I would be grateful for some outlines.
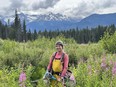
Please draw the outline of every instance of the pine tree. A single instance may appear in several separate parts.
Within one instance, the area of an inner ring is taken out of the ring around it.
[[[36,29],[34,30],[33,39],[36,40],[37,38],[37,34]]]
[[[46,28],[43,33],[43,34],[46,38],[48,36]]]
[[[22,32],[20,20],[17,13],[17,10],[15,10],[15,20],[14,24],[15,32],[15,40],[18,41],[22,41]]]
[[[30,28],[27,34],[27,38],[28,40],[32,40],[32,36]]]
[[[23,41],[27,41],[26,35],[27,37],[26,32],[26,24],[24,19],[23,22]]]
[[[2,22],[0,20],[0,38],[2,38]]]

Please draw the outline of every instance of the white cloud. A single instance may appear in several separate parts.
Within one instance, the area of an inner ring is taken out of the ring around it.
[[[49,12],[58,13],[62,13],[60,14],[66,15],[70,17],[82,18],[94,13],[98,13],[100,14],[107,13],[111,13],[116,12],[116,0],[27,0],[29,1],[25,0],[4,0],[3,2],[2,0],[2,5],[0,7],[0,12],[2,15],[5,11],[9,11],[9,13],[13,13],[14,12],[13,9],[17,8],[21,11],[26,13],[35,14],[47,14]],[[5,4],[3,6],[3,3],[7,3]],[[5,10],[2,9],[5,8]]]
[[[0,3],[0,15],[6,14],[5,13],[5,12],[4,8],[8,7],[10,5],[10,1],[8,0],[1,0]]]
[[[54,6],[53,10],[54,8],[54,12],[57,11],[55,12],[59,12],[66,15],[74,17],[82,18],[94,13],[104,13],[106,12],[104,11],[108,11],[106,13],[108,12],[116,12],[116,8],[115,3],[116,5],[116,0],[69,0],[71,1],[66,0],[62,0],[58,3],[56,4],[58,5]],[[109,9],[110,7],[110,11]]]
[[[10,1],[8,0],[1,0],[0,3],[0,9],[4,8],[2,7],[7,7],[10,3]]]

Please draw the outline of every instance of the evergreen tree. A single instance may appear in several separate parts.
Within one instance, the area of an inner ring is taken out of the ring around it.
[[[37,34],[36,29],[34,30],[33,39],[36,40],[37,38]]]
[[[2,22],[0,20],[0,38],[2,38]]]
[[[20,20],[17,13],[17,10],[15,10],[15,20],[14,24],[15,34],[15,40],[20,42],[21,40],[22,42],[22,32]]]
[[[32,36],[30,28],[27,34],[27,38],[28,40],[32,40]]]
[[[27,41],[27,38],[26,35],[27,37],[26,32],[26,24],[24,19],[23,22],[23,41]]]

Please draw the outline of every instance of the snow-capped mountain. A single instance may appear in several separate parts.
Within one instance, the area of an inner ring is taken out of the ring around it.
[[[28,22],[31,22],[36,20],[41,21],[54,21],[59,20],[57,21],[62,20],[69,20],[70,18],[64,15],[58,14],[60,13],[56,14],[51,13],[42,15],[43,14],[37,15],[30,15],[22,13],[21,13],[19,14],[18,15],[21,20],[25,20],[24,19]],[[9,16],[4,16],[6,17],[0,16],[0,19],[3,19],[7,24],[7,22],[9,18],[11,23],[12,22],[14,21],[14,17],[16,16],[13,15]]]
[[[37,31],[41,30],[41,31],[46,29],[49,30],[54,30],[58,29],[60,30],[64,29],[62,30],[67,29],[76,28],[78,27],[80,29],[88,27],[88,28],[95,27],[99,25],[103,25],[104,26],[114,24],[116,25],[116,13],[108,14],[93,14],[85,18],[80,20],[78,19],[76,19],[70,18],[64,15],[58,14],[60,13],[56,14],[51,13],[42,15],[43,14],[39,15],[32,15],[20,13],[19,16],[21,20],[22,24],[24,19],[26,20],[27,30],[30,29],[31,29],[32,32],[35,28]],[[7,24],[8,22],[8,18],[10,21],[10,23],[13,23],[14,19],[15,16],[13,15],[11,16],[0,16],[0,20],[1,20],[3,24]]]
[[[34,29],[39,30],[44,30],[45,29],[50,30],[61,29],[65,29],[72,28],[74,23],[78,21],[79,20],[72,19],[64,15],[58,14],[60,13],[55,14],[51,13],[42,15],[43,14],[37,15],[32,15],[21,13],[18,15],[21,20],[21,22],[22,24],[24,19],[25,19],[27,27],[27,30],[30,29],[33,31]],[[7,24],[9,19],[10,23],[13,23],[14,21],[15,16],[13,15],[9,16],[4,16],[6,17],[0,16],[1,20],[3,20],[2,23],[4,20],[4,25],[6,23]]]
[[[29,15],[26,17],[30,18],[30,22],[28,23],[27,24],[27,28],[33,30],[33,29],[42,30],[46,30],[44,29],[50,30],[54,30],[59,29],[60,30],[65,29],[74,28],[74,24],[77,23],[78,20],[72,19],[64,15],[58,14],[60,13],[56,14],[51,13],[44,15]]]
[[[28,17],[32,18],[30,19],[35,19],[41,21],[45,21],[58,20],[68,20],[69,18],[64,15],[58,14],[60,13],[56,14],[50,13],[49,14],[41,15],[28,15]]]

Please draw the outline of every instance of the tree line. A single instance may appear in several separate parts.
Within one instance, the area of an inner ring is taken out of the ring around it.
[[[15,12],[15,16],[14,21],[11,25],[9,21],[11,20],[8,20],[8,23],[6,25],[2,24],[1,20],[0,23],[0,38],[5,39],[15,40],[16,41],[21,42],[25,41],[25,42],[29,40],[33,40],[37,39],[37,33],[35,29],[34,32],[35,33],[31,33],[30,29],[28,32],[26,29],[26,23],[24,19],[22,24],[21,21],[17,13],[17,9]]]
[[[30,28],[28,32],[26,29],[26,23],[24,19],[22,24],[21,21],[19,17],[18,18],[17,9],[15,12],[15,16],[14,23],[10,24],[8,19],[8,24],[5,25],[4,26],[0,20],[0,38],[5,39],[15,40],[16,41],[21,42],[25,41],[25,42],[29,40],[36,40],[38,36],[49,38],[51,39],[52,38],[56,37],[60,35],[62,35],[67,38],[71,38],[75,39],[76,42],[79,43],[97,42],[99,41],[102,36],[103,36],[105,31],[111,32],[109,33],[112,34],[115,32],[116,28],[114,24],[113,24],[109,26],[100,26],[100,25],[95,28],[91,28],[91,29],[87,27],[88,28],[81,29],[75,28],[77,29],[61,30],[49,31],[51,30],[47,31],[46,29],[43,31],[39,30],[38,33],[35,28],[34,32],[31,32]]]
[[[108,33],[113,34],[115,32],[116,28],[114,24],[113,24],[109,26],[100,26],[100,25],[95,28],[93,28],[89,29],[88,27],[83,29],[77,29],[79,28],[74,29],[64,30],[50,31],[44,30],[43,32],[39,31],[38,34],[38,35],[46,37],[51,39],[52,38],[59,36],[57,35],[62,35],[66,38],[71,38],[76,39],[74,40],[78,43],[83,43],[94,42],[98,42],[101,38],[102,36],[103,38],[104,32],[110,32]]]

